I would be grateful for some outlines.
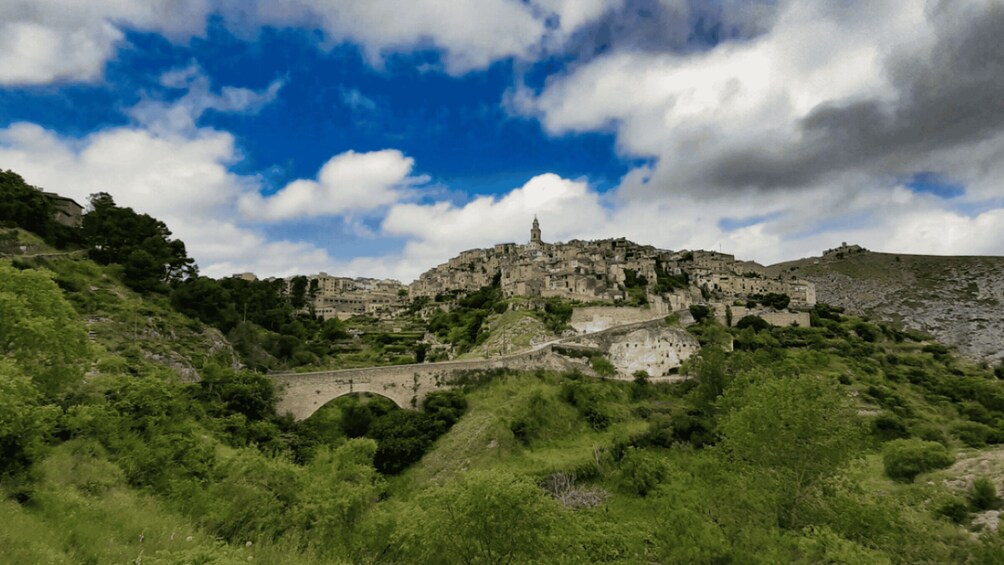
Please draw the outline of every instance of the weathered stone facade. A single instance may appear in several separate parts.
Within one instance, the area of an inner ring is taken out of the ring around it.
[[[660,311],[669,312],[685,308],[701,298],[697,290],[713,295],[710,299],[729,300],[760,294],[778,293],[790,295],[793,307],[810,307],[815,304],[815,290],[813,284],[803,280],[767,277],[765,267],[750,261],[736,261],[733,255],[712,251],[671,251],[636,244],[623,238],[588,241],[573,240],[566,243],[546,243],[542,241],[539,223],[535,218],[529,244],[503,243],[487,249],[475,249],[462,252],[456,257],[424,273],[409,288],[410,296],[430,296],[453,291],[470,292],[490,284],[497,275],[504,296],[557,297],[572,300],[617,302],[626,300],[630,285],[644,285],[647,302]],[[661,282],[676,277],[677,284],[668,285],[675,290],[669,291]],[[681,289],[680,279],[688,282]]]
[[[602,331],[616,326],[647,321],[660,318],[666,315],[647,308],[609,307],[588,307],[584,308],[574,308],[570,324],[577,333],[589,333]]]
[[[76,228],[81,226],[83,217],[84,208],[74,200],[68,197],[62,196],[56,193],[48,192],[43,192],[51,201],[55,210],[53,219],[58,223],[67,226]]]
[[[457,361],[304,373],[271,374],[270,377],[277,389],[279,400],[276,409],[279,414],[289,413],[297,420],[305,419],[331,400],[349,394],[366,392],[389,398],[402,408],[418,409],[429,392],[451,387],[455,376],[466,372],[496,369],[530,370],[540,368],[563,370],[575,367],[573,363],[562,357],[553,354],[549,346],[532,351],[485,360]]]
[[[407,294],[406,287],[398,281],[390,279],[357,278],[335,277],[322,272],[307,277],[312,290],[311,306],[315,314],[325,319],[333,318],[346,319],[351,317],[364,315],[379,318],[391,318],[398,314],[405,305]],[[293,279],[288,277],[287,284]]]
[[[667,326],[661,319],[652,321],[613,326],[609,329],[563,340],[560,345],[553,346],[558,353],[579,351],[583,355],[600,354],[606,356],[616,369],[622,378],[627,378],[639,371],[645,372],[649,377],[662,377],[672,374],[682,363],[700,350],[700,345],[696,338],[684,330]]]

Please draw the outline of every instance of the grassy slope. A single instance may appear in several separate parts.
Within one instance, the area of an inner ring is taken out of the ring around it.
[[[198,380],[198,369],[209,361],[230,365],[236,361],[230,346],[218,331],[174,311],[164,296],[142,297],[127,288],[118,280],[115,267],[102,267],[88,260],[74,257],[35,257],[21,260],[30,265],[50,270],[92,336],[96,350],[94,371],[106,373],[121,372],[140,374],[150,370],[169,369],[182,380]]]
[[[569,512],[560,535],[581,545],[591,558],[612,563],[709,561],[714,555],[680,553],[690,549],[729,543],[730,536],[741,536],[743,547],[763,555],[750,555],[750,560],[813,560],[805,555],[777,550],[792,540],[757,521],[757,500],[744,497],[746,479],[718,466],[712,452],[682,447],[646,450],[665,467],[665,477],[656,491],[643,497],[625,487],[623,471],[606,456],[615,444],[639,432],[683,402],[676,387],[659,384],[645,398],[633,398],[631,383],[590,381],[612,423],[608,429],[598,432],[560,395],[568,377],[541,373],[501,377],[469,394],[470,410],[420,463],[393,481],[390,499],[377,505],[388,510],[430,487],[473,469],[501,468],[540,479],[559,470],[589,477],[585,484],[610,493],[606,502],[596,508]],[[1004,487],[1001,465],[978,465],[979,460],[998,461],[999,449],[965,449],[953,434],[954,425],[966,421],[959,407],[911,382],[911,376],[937,373],[973,378],[988,378],[986,371],[972,363],[922,351],[923,343],[888,341],[846,352],[835,343],[824,351],[789,349],[783,362],[765,356],[762,362],[811,367],[814,374],[849,379],[848,389],[865,419],[885,415],[900,417],[912,435],[941,439],[959,451],[961,461],[956,467],[924,475],[907,485],[892,482],[883,476],[880,457],[872,450],[851,470],[852,484],[842,485],[834,496],[847,518],[835,525],[841,535],[902,562],[957,561],[961,550],[974,542],[965,524],[959,526],[934,516],[935,501],[965,491],[957,483],[975,475],[989,475]],[[123,562],[143,555],[146,563],[160,552],[177,561],[180,552],[192,554],[195,563],[200,552],[219,554],[219,546],[155,498],[126,486],[113,465],[73,443],[59,446],[39,468],[40,481],[28,508],[0,501],[0,555],[10,562]],[[114,274],[82,261],[43,260],[53,268],[85,322],[91,315],[107,319],[98,326],[99,367],[143,372],[161,365],[142,354],[156,349],[196,360],[212,357],[201,326],[171,312],[167,304],[144,301],[116,283]],[[255,546],[255,562],[307,562],[309,557],[294,558],[281,547]],[[528,445],[517,440],[510,427],[516,420],[529,420],[536,429]],[[246,561],[249,552],[239,546],[224,548],[236,561]],[[890,532],[875,540],[867,530],[881,527]],[[881,555],[871,554],[864,562],[881,562]],[[800,329],[806,336],[822,330]]]
[[[906,327],[932,334],[941,342],[958,348],[961,353],[976,359],[986,359],[993,362],[1004,360],[1004,318],[1000,315],[1004,310],[1004,257],[951,257],[906,255],[866,252],[843,257],[811,258],[770,266],[771,273],[806,278],[816,284],[818,301],[843,307],[848,311],[902,324]]]

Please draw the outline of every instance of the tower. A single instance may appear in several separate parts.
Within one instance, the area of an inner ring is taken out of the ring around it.
[[[537,218],[535,216],[532,224],[530,242],[532,243],[541,244],[541,232]]]

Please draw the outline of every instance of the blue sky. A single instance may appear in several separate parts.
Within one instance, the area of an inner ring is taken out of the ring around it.
[[[0,34],[7,47],[0,56],[0,168],[13,168],[34,184],[79,198],[106,189],[120,202],[164,219],[208,275],[250,270],[266,276],[316,272],[410,278],[466,248],[526,239],[531,217],[539,215],[546,240],[622,236],[672,249],[716,247],[765,263],[814,254],[843,240],[894,252],[1004,254],[1003,111],[985,102],[1004,92],[1004,81],[980,71],[1002,61],[974,40],[1004,32],[1004,11],[996,1],[964,0],[935,14],[920,1],[849,2],[839,8],[805,0],[484,0],[479,2],[292,0],[265,3],[218,0],[93,2],[11,0],[0,7]]]

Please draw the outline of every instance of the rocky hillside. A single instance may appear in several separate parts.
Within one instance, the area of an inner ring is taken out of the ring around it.
[[[1004,360],[1004,257],[953,257],[892,254],[864,251],[841,256],[832,255],[783,263],[769,267],[770,274],[788,274],[809,280],[817,284],[817,301],[846,308],[849,312],[867,315],[877,319],[899,323],[905,327],[929,333],[945,344],[957,347],[962,354],[975,359],[997,362]]]

